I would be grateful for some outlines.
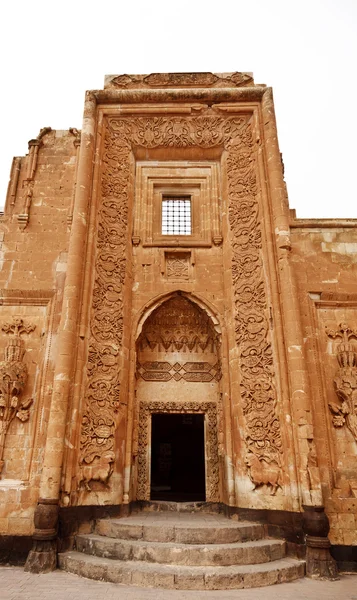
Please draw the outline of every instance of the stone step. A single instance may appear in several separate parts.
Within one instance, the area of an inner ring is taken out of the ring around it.
[[[199,512],[204,513],[212,513],[216,514],[220,513],[220,505],[217,503],[211,503],[204,501],[178,502],[170,501],[142,501],[138,510],[139,513],[148,512],[174,512],[195,513]]]
[[[91,534],[82,534],[76,536],[76,547],[78,551],[97,556],[124,561],[146,561],[152,563],[200,566],[219,565],[223,566],[256,564],[282,559],[285,555],[285,542],[281,540],[272,540],[268,539],[241,543],[209,544],[187,544],[160,542],[154,542],[139,540],[123,540]]]
[[[263,524],[230,520],[224,517],[210,519],[211,515],[206,515],[205,519],[196,518],[200,515],[190,515],[190,519],[186,519],[160,518],[160,514],[156,513],[145,520],[142,515],[133,515],[127,518],[117,519],[102,519],[97,521],[96,533],[106,537],[130,540],[141,540],[153,542],[171,542],[187,544],[214,544],[252,541],[262,539],[267,535]]]
[[[72,573],[92,579],[137,586],[171,589],[190,589],[213,590],[252,588],[290,581],[304,576],[305,570],[305,562],[290,558],[286,558],[258,565],[224,566],[191,566],[159,564],[139,561],[118,561],[73,551],[58,555],[59,567]]]

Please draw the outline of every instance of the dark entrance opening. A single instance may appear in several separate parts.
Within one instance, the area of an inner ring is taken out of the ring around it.
[[[204,414],[188,414],[152,414],[151,461],[151,500],[182,501],[205,501],[205,471],[204,448]]]

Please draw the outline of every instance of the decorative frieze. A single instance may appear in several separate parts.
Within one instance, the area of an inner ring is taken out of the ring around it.
[[[187,362],[183,364],[177,362],[173,364],[168,362],[160,361],[147,361],[142,364],[138,363],[137,368],[137,377],[147,381],[155,381],[166,382],[172,380],[176,381],[197,382],[204,382],[219,381],[222,375],[219,363],[212,365],[206,362]]]
[[[129,75],[127,74],[107,76],[105,87],[113,87],[125,89],[134,88],[141,88],[184,87],[238,87],[254,85],[252,74],[245,72],[239,72],[229,73],[222,75],[209,72],[201,72],[196,73],[154,73],[147,75]]]

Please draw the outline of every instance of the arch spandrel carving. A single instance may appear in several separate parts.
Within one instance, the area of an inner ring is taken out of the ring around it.
[[[266,485],[274,490],[280,485],[280,475],[275,478],[279,485],[273,487],[267,474],[274,468],[279,474],[281,470],[282,445],[280,424],[277,411],[273,360],[267,316],[267,298],[263,273],[262,246],[252,134],[249,117],[245,115],[226,118],[213,116],[185,117],[108,117],[105,135],[101,188],[102,196],[99,211],[94,290],[92,303],[90,348],[87,371],[87,386],[82,428],[80,463],[88,467],[86,480],[95,479],[107,480],[112,472],[114,459],[114,432],[120,413],[120,374],[123,316],[123,288],[126,270],[125,249],[128,233],[128,193],[130,173],[129,162],[132,146],[149,148],[170,147],[193,147],[210,148],[221,145],[227,152],[227,168],[229,203],[229,220],[233,252],[232,267],[235,313],[235,338],[239,351],[242,408],[245,419],[246,465],[255,488]],[[251,469],[253,454],[259,462],[259,469]],[[108,463],[107,476],[103,477],[103,456]]]

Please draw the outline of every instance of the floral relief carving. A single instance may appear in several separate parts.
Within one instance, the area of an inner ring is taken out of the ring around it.
[[[23,398],[22,394],[28,378],[28,371],[23,359],[25,353],[24,342],[20,335],[26,333],[28,334],[35,330],[35,325],[31,324],[25,324],[22,318],[13,318],[12,322],[4,323],[1,327],[2,331],[10,335],[4,353],[4,360],[0,362],[0,475],[4,465],[3,457],[6,435],[9,429],[11,422],[16,418],[23,422],[29,420],[29,411],[30,407],[33,402],[32,398]]]
[[[111,133],[107,132],[103,157],[103,169],[101,186],[102,198],[99,210],[94,284],[90,328],[90,338],[87,367],[87,384],[80,439],[80,463],[81,467],[80,482],[90,489],[89,482],[94,481],[107,482],[112,472],[115,455],[114,442],[114,435],[120,408],[120,353],[123,331],[123,289],[126,269],[125,254],[125,247],[127,235],[127,189],[129,177],[129,164],[130,147],[125,138],[116,139],[114,145]]]
[[[340,323],[339,327],[335,330],[329,329],[326,330],[327,335],[333,339],[340,338],[340,342],[337,347],[337,359],[339,364],[339,368],[334,379],[335,390],[340,402],[339,404],[333,402],[329,403],[329,407],[332,414],[332,422],[335,428],[339,428],[346,425],[357,443],[357,352],[356,345],[351,342],[351,339],[357,339],[357,329],[352,329],[345,323]]]
[[[275,492],[280,485],[282,446],[279,418],[277,414],[273,362],[267,315],[268,307],[263,275],[261,229],[258,206],[252,134],[248,116],[234,117],[183,117],[109,117],[107,123],[103,160],[102,197],[99,213],[96,265],[96,276],[94,288],[91,321],[90,358],[97,355],[100,366],[108,357],[108,347],[116,352],[103,375],[103,366],[98,371],[89,357],[88,364],[88,381],[81,439],[81,463],[88,467],[84,481],[92,478],[107,481],[111,473],[114,459],[114,434],[119,408],[120,355],[123,326],[123,288],[126,270],[125,259],[125,245],[128,234],[127,213],[130,155],[132,146],[151,148],[175,146],[207,148],[222,145],[227,152],[227,166],[229,201],[229,218],[233,254],[232,270],[235,310],[235,339],[239,349],[241,376],[241,394],[245,424],[247,452],[246,463],[254,486]],[[174,347],[177,341],[172,339],[152,340],[147,338],[141,343]],[[194,343],[198,349],[203,340],[181,340],[186,347]],[[107,471],[100,466],[100,475],[96,475],[96,462],[99,466],[104,456],[107,463]],[[259,468],[251,469],[252,454],[259,460]],[[267,475],[273,468],[278,474],[272,483]]]
[[[261,230],[259,219],[259,209],[256,197],[257,189],[254,167],[253,143],[249,124],[239,123],[240,135],[229,139],[228,144],[230,151],[227,161],[227,167],[229,191],[229,219],[232,236],[232,274],[235,303],[235,339],[240,351],[241,389],[242,407],[246,422],[245,430],[247,449],[245,460],[254,488],[268,489],[274,495],[282,482],[281,460],[282,452],[282,444],[280,424],[276,408],[276,392],[274,382],[274,369],[267,315],[268,308],[263,274]]]
[[[206,502],[219,502],[219,465],[218,442],[218,429],[217,406],[215,402],[169,402],[152,401],[140,403],[139,422],[138,451],[137,455],[138,467],[138,479],[137,500],[150,500],[150,474],[149,455],[151,423],[151,413],[201,413],[205,414],[207,421],[205,429],[206,433]]]

